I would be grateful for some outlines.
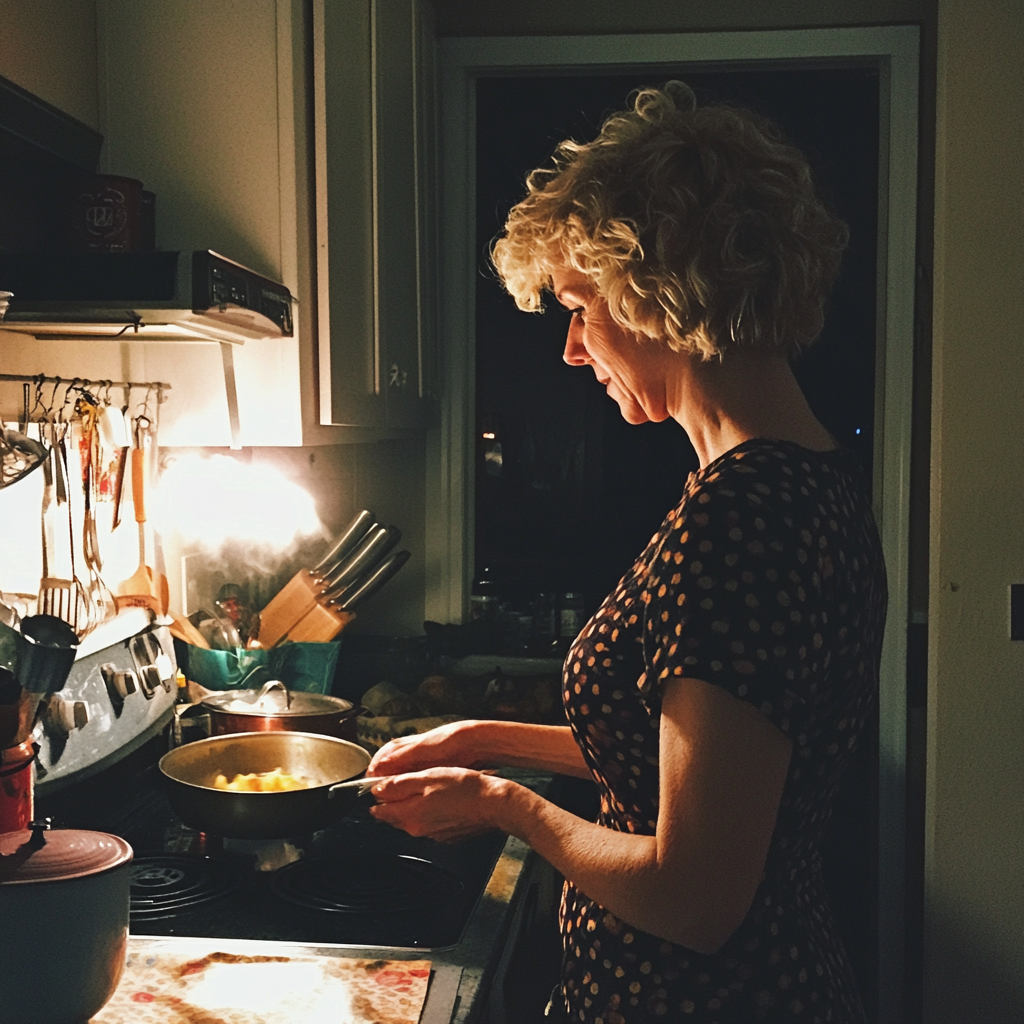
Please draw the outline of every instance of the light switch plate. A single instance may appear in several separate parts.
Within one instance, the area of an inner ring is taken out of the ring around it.
[[[1024,584],[1010,584],[1010,640],[1024,641]]]

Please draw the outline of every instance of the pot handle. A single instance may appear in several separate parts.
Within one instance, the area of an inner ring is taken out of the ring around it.
[[[365,717],[370,716],[370,712],[364,705],[353,705],[352,707],[339,713],[339,721],[343,721],[355,717]]]
[[[291,703],[291,692],[283,682],[279,680],[270,680],[263,685],[253,703],[255,705],[260,705],[265,697],[272,694],[274,698],[279,700],[282,693],[284,697],[284,708],[279,710],[289,710]]]
[[[14,775],[26,769],[29,764],[36,760],[40,751],[40,747],[38,743],[33,743],[32,746],[33,753],[31,758],[22,761],[8,768],[0,769],[0,778]]]

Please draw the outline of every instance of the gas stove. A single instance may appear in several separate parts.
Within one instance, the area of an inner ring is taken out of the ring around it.
[[[340,946],[427,950],[456,946],[502,850],[506,837],[494,834],[452,845],[410,836],[370,816],[367,796],[347,815],[314,834],[276,841],[240,841],[196,831],[183,825],[168,803],[155,762],[163,748],[159,737],[121,765],[37,804],[37,815],[52,816],[55,825],[107,831],[124,837],[134,849],[130,928],[132,936],[236,938],[299,943],[321,947]]]

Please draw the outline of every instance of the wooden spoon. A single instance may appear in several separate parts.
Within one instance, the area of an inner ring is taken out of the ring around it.
[[[132,495],[136,521],[139,527],[139,564],[134,574],[118,585],[117,605],[119,609],[127,607],[147,607],[157,614],[161,613],[161,601],[154,584],[152,569],[145,564],[145,526],[146,520],[145,497],[145,450],[141,447],[134,447],[131,451]]]

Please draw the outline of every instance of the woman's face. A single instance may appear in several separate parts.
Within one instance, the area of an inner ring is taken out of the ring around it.
[[[616,323],[611,317],[606,300],[598,294],[592,282],[579,271],[562,268],[552,273],[552,289],[557,301],[572,313],[563,356],[565,362],[573,366],[591,366],[598,381],[606,387],[608,395],[618,403],[623,418],[630,423],[659,422],[669,417],[665,391],[664,346],[651,339],[641,338]]]

